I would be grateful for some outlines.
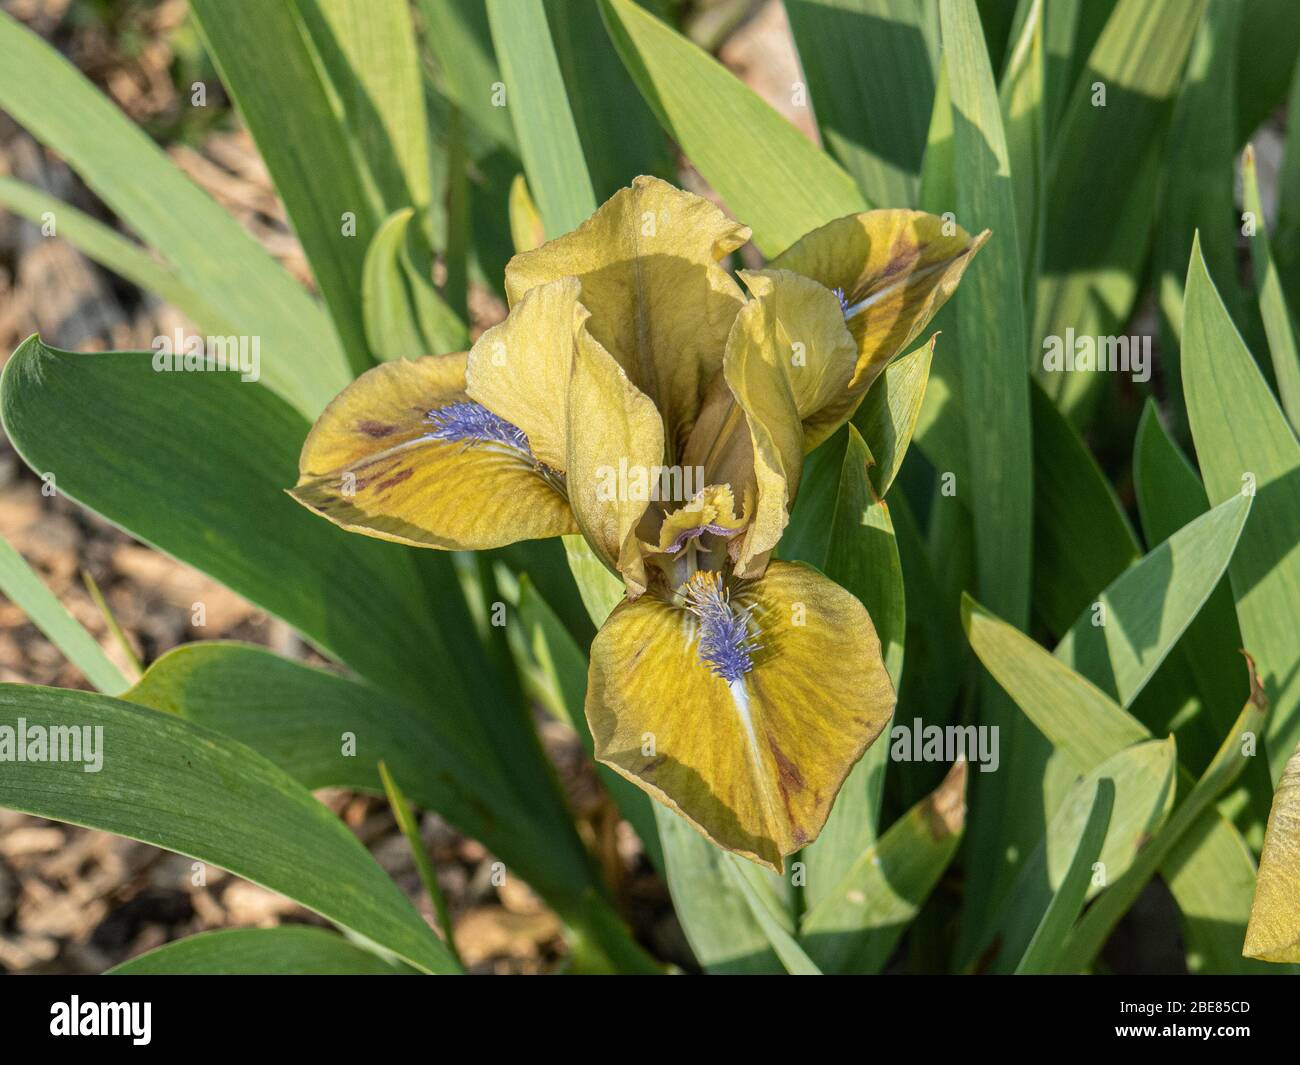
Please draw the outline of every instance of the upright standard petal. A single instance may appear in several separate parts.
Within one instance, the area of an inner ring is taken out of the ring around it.
[[[730,483],[736,492],[754,492],[755,510],[752,523],[738,544],[737,569],[742,576],[757,575],[783,532],[798,487],[805,451],[805,422],[832,405],[841,404],[854,370],[856,347],[843,321],[837,296],[816,281],[787,271],[760,271],[741,274],[754,296],[738,315],[727,342],[723,372],[728,390],[711,390],[687,449],[687,461],[702,463],[707,483]],[[710,409],[737,405],[742,418]]]
[[[483,549],[578,531],[563,491],[562,477],[533,457],[524,431],[471,399],[465,392],[466,353],[384,363],[364,373],[329,404],[308,435],[300,459],[300,479],[290,493],[299,502],[347,530],[411,545],[449,549]]]
[[[656,178],[642,176],[616,194],[575,231],[513,258],[506,269],[506,290],[512,306],[531,289],[564,276],[577,276],[582,283],[582,302],[591,313],[590,332],[620,364],[635,385],[658,405],[667,427],[669,455],[679,454],[698,411],[700,392],[720,365],[728,331],[743,302],[741,290],[717,261],[749,240],[749,229],[728,218],[712,204]]]
[[[762,578],[726,592],[718,575],[702,571],[693,581],[681,606],[648,597],[618,605],[593,641],[586,708],[598,758],[679,813],[715,843],[780,872],[783,857],[816,839],[848,771],[887,725],[896,699],[881,657],[879,642],[867,612],[852,595],[804,564],[773,561]]]
[[[850,391],[859,398],[885,365],[917,337],[954,290],[973,255],[989,236],[988,230],[974,237],[951,221],[923,212],[907,210],[877,210],[840,218],[806,235],[769,264],[809,277],[842,295],[846,323],[859,348]],[[834,431],[819,428],[822,440]]]
[[[580,300],[581,286],[577,278],[567,277],[532,288],[511,310],[506,320],[484,332],[470,350],[466,375],[468,396],[524,431],[534,456],[553,470],[564,471],[567,465],[567,393],[578,335],[589,315]]]
[[[567,439],[566,458],[568,494],[577,522],[586,540],[605,562],[623,576],[629,594],[635,597],[646,589],[644,561],[635,531],[650,502],[650,485],[657,481],[664,454],[664,425],[654,404],[630,380],[608,351],[583,328],[579,331],[567,395]]]

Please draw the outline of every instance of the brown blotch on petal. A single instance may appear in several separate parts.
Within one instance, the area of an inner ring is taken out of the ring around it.
[[[393,425],[371,420],[364,420],[357,423],[356,427],[358,431],[373,439],[382,439],[394,433],[397,427]]]

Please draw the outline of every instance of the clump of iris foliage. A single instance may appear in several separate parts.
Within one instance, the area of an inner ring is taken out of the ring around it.
[[[0,685],[0,734],[103,725],[102,771],[70,762],[0,761],[0,805],[136,837],[223,867],[300,901],[343,931],[237,930],[175,942],[121,967],[132,972],[246,971],[271,956],[281,971],[460,971],[434,875],[422,861],[441,927],[433,930],[311,790],[330,785],[386,793],[416,847],[410,804],[436,812],[483,843],[562,918],[577,969],[665,971],[627,926],[614,878],[585,844],[535,732],[537,706],[573,727],[618,811],[667,885],[695,962],[707,972],[1105,972],[1104,948],[1127,911],[1160,879],[1170,917],[1124,933],[1139,960],[1179,934],[1191,972],[1287,971],[1300,956],[1300,375],[1294,316],[1300,306],[1300,140],[1290,138],[1266,218],[1248,139],[1292,93],[1300,30],[1281,0],[784,3],[803,72],[787,101],[816,121],[821,149],[707,54],[721,43],[707,6],[607,0],[322,0],[242,5],[190,0],[194,24],[267,165],[315,275],[305,291],[50,46],[1,15],[0,106],[77,170],[130,236],[5,177],[0,204],[36,221],[53,212],[59,237],[187,313],[203,336],[258,338],[257,374],[158,365],[153,352],[63,353],[31,337],[10,357],[0,388],[6,433],[46,483],[286,620],[340,668],[315,669],[248,645],[197,641],[125,677],[11,552],[0,555],[2,583],[99,693]],[[611,470],[703,470],[679,499],[602,488]],[[471,339],[466,294],[473,284],[503,297],[509,317]],[[1143,363],[1044,360],[1077,340]]]

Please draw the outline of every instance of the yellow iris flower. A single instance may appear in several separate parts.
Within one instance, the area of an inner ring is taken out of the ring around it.
[[[328,406],[305,441],[294,498],[346,529],[408,544],[446,549],[487,549],[526,539],[580,533],[626,590],[593,641],[586,708],[598,758],[676,811],[718,845],[779,871],[784,857],[815,839],[849,770],[890,720],[896,700],[870,617],[855,597],[807,565],[771,559],[794,503],[805,454],[847,421],[885,364],[913,341],[952,292],[982,240],[932,215],[906,210],[873,211],[837,220],[807,235],[763,270],[739,273],[749,295],[719,262],[749,238],[749,231],[708,202],[654,178],[642,177],[616,194],[577,230],[513,258],[505,271],[510,314],[464,353],[385,363],[365,373]]]

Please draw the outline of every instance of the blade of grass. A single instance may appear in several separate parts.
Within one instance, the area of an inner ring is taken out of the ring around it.
[[[434,908],[443,943],[458,965],[463,966],[463,961],[454,942],[453,925],[445,899],[438,882],[436,870],[421,836],[418,821],[413,810],[382,760],[378,764],[378,770],[388,801],[398,825],[409,846],[422,882]]]
[[[89,572],[83,569],[81,573],[83,583],[105,622],[107,628],[133,671],[133,680],[139,679],[143,669],[138,657],[113,613],[110,609],[97,583]]]
[[[19,607],[72,664],[99,690],[107,695],[119,695],[129,687],[130,683],[93,638],[50,591],[19,553],[7,540],[0,538],[0,591]]]

